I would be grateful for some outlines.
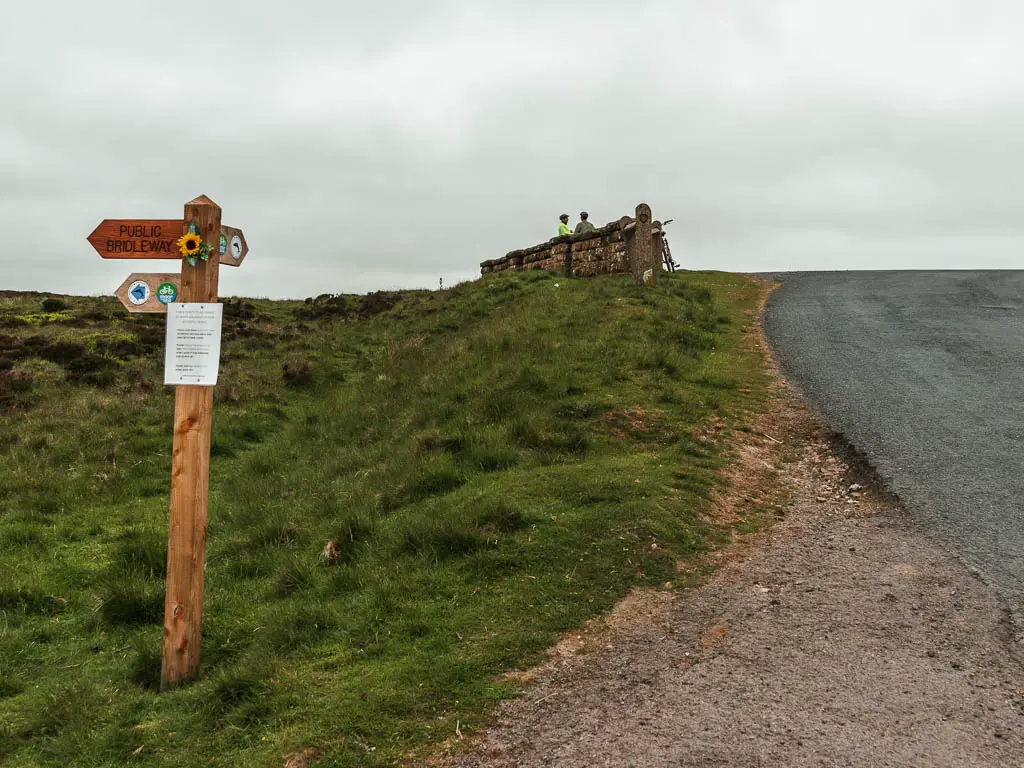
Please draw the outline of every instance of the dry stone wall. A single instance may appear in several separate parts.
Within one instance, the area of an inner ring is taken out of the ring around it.
[[[481,275],[537,269],[557,271],[570,276],[589,277],[607,274],[631,274],[639,279],[644,272],[659,272],[661,263],[661,223],[651,221],[649,207],[642,203],[637,209],[637,218],[626,216],[586,234],[555,237],[545,243],[510,252],[502,258],[481,262]]]

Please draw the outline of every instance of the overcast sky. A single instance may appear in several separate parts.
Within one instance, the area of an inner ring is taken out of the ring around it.
[[[109,294],[130,271],[165,271],[172,263],[100,260],[85,239],[103,218],[177,218],[189,199],[206,193],[223,207],[223,223],[244,228],[251,254],[241,268],[221,270],[223,295],[290,296],[449,284],[477,276],[479,262],[554,236],[558,214],[588,210],[597,224],[618,218],[646,200],[657,218],[675,218],[668,231],[676,259],[689,267],[741,270],[908,268],[1019,268],[1024,263],[1024,4],[1017,0],[667,0],[663,2],[422,0],[161,3],[136,0],[38,1],[6,7],[0,33],[0,288]]]

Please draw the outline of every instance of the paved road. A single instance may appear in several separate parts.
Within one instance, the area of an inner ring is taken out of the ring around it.
[[[769,300],[765,318],[766,332],[785,373],[832,426],[865,453],[916,518],[955,549],[1004,595],[1020,619],[1024,617],[1024,272],[832,272],[774,274],[783,283]]]

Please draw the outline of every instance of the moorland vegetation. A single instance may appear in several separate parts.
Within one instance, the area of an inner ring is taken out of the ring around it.
[[[518,694],[518,683],[503,673],[538,663],[560,634],[606,611],[635,587],[683,589],[702,577],[704,552],[727,541],[733,530],[702,516],[728,457],[728,434],[762,405],[767,374],[749,337],[762,289],[755,281],[731,274],[676,272],[646,290],[626,278],[570,279],[534,272],[483,279],[446,290],[322,296],[304,301],[226,300],[221,379],[216,388],[201,680],[170,693],[158,693],[166,543],[173,390],[162,385],[163,317],[125,314],[115,299],[0,293],[0,763],[8,765],[280,766],[283,755],[313,747],[323,766],[384,765],[480,727],[497,700]]]

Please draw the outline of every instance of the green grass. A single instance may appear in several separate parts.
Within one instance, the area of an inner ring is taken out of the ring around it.
[[[173,392],[161,386],[161,318],[123,315],[113,299],[65,298],[66,308],[43,311],[40,296],[0,294],[0,765],[279,766],[284,753],[320,747],[324,766],[389,765],[411,752],[482,726],[494,702],[517,692],[501,673],[537,663],[560,634],[605,611],[634,587],[681,581],[675,564],[725,542],[730,532],[709,527],[700,517],[725,459],[725,444],[701,440],[697,431],[711,417],[740,421],[746,411],[761,407],[766,379],[758,357],[741,344],[742,329],[758,305],[759,287],[745,278],[717,273],[675,273],[646,291],[624,278],[573,280],[538,272],[491,278],[441,291],[283,302],[248,300],[227,310],[221,381],[216,390],[201,680],[171,693],[158,694]],[[330,563],[320,556],[329,539],[338,553]]]

